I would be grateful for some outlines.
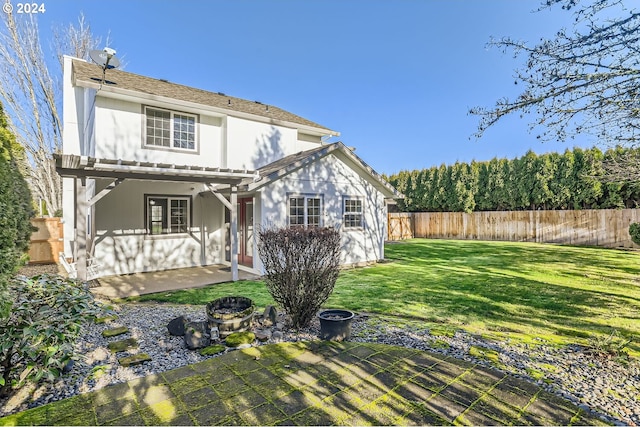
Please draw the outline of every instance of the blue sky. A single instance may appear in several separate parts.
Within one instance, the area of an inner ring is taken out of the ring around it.
[[[520,61],[486,45],[491,37],[509,36],[532,43],[570,25],[572,16],[558,9],[532,13],[539,6],[539,0],[254,0],[45,0],[46,12],[39,17],[42,36],[46,43],[52,27],[76,22],[81,11],[90,23],[94,34],[108,39],[130,72],[275,105],[342,133],[338,140],[357,148],[356,153],[379,172],[388,174],[458,161],[488,160],[494,157],[517,157],[531,149],[538,153],[563,150],[577,146],[593,146],[591,139],[561,143],[540,143],[528,129],[528,120],[513,116],[488,131],[480,141],[472,137],[479,119],[466,113],[471,106],[492,106],[499,97],[518,95],[512,74]]]

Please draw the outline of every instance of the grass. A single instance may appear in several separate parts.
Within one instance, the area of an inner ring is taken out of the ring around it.
[[[327,306],[421,320],[426,327],[443,330],[462,329],[489,339],[509,339],[532,343],[545,343],[563,345],[576,343],[586,345],[595,338],[605,338],[615,330],[621,336],[632,340],[628,347],[635,357],[640,355],[640,253],[620,250],[526,243],[413,239],[409,241],[386,245],[386,257],[393,262],[342,272]],[[159,301],[190,304],[204,304],[219,297],[232,294],[249,297],[259,306],[274,304],[263,283],[258,281],[243,281],[190,290],[148,295],[134,298],[139,301]]]

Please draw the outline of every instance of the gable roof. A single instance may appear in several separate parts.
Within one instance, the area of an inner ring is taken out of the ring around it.
[[[327,156],[327,155],[341,153],[351,160],[368,178],[375,188],[382,192],[386,198],[403,199],[404,195],[397,190],[392,186],[380,175],[341,142],[337,142],[287,156],[257,169],[260,179],[246,180],[242,183],[247,185],[247,190],[252,191],[261,188]]]
[[[133,92],[194,103],[223,110],[232,116],[234,112],[242,113],[278,121],[315,128],[320,132],[337,136],[339,133],[314,122],[274,106],[229,96],[220,92],[216,93],[136,74],[131,73],[116,69],[109,69],[106,73],[106,84],[102,85],[103,71],[100,66],[75,58],[72,61],[72,70],[74,84],[78,86],[89,87],[117,92]]]

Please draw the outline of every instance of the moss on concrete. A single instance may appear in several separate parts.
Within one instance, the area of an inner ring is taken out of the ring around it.
[[[148,354],[145,353],[141,353],[136,355],[119,358],[118,361],[123,367],[133,366],[139,364],[152,360]]]
[[[236,332],[231,334],[226,338],[225,342],[227,346],[232,347],[237,347],[243,344],[250,344],[254,342],[256,338],[254,333],[249,331],[244,332]]]
[[[200,355],[205,356],[209,356],[218,354],[224,352],[226,348],[224,345],[220,344],[215,344],[217,345],[212,345],[204,348],[199,351]]]
[[[137,348],[138,344],[137,340],[133,338],[122,340],[109,343],[107,346],[110,351],[114,353],[117,352],[121,352],[133,348]]]

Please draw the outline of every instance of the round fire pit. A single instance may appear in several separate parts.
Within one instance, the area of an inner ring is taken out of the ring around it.
[[[350,339],[351,331],[351,322],[354,317],[354,313],[348,310],[334,309],[321,311],[318,315],[320,322],[320,338],[324,340],[342,341]]]
[[[226,336],[234,332],[246,331],[250,326],[255,310],[255,306],[252,300],[248,298],[235,296],[230,296],[217,299],[207,304],[206,309],[207,316],[210,328],[217,327],[221,336]]]

